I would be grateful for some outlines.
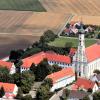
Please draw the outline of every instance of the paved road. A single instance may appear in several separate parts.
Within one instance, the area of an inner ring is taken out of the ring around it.
[[[58,91],[60,92],[54,94],[49,100],[60,100],[60,98],[58,97],[62,96],[63,90]]]
[[[58,31],[58,36],[60,36],[60,35],[65,28],[66,25],[68,25],[66,24],[70,22],[74,15],[72,13],[67,20],[66,18],[66,20],[63,26],[62,25],[62,29],[61,27],[59,33]]]

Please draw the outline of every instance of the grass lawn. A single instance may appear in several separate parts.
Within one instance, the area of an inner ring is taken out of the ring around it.
[[[76,38],[71,38],[59,37],[61,38],[56,38],[55,41],[49,43],[49,45],[57,47],[65,47],[65,44],[69,42],[72,42],[73,46],[72,44],[72,47],[77,47],[78,43],[78,39]],[[86,47],[87,47],[97,42],[95,41],[97,40],[92,39],[86,39]]]
[[[46,11],[45,9],[39,1],[40,0],[0,0],[0,10],[12,10],[25,11],[35,11],[39,12]]]

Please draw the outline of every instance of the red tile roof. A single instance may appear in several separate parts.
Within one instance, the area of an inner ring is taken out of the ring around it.
[[[69,55],[73,55],[72,56],[75,54],[76,50],[75,48],[71,48],[70,51]]]
[[[48,53],[44,53],[46,54],[46,58],[50,61],[54,61],[61,62],[69,64],[71,63],[71,58],[68,56],[60,55],[55,53],[55,54]]]
[[[78,88],[83,88],[87,90],[90,88],[93,89],[93,88],[95,84],[95,82],[93,82],[90,80],[89,80],[82,78],[78,78],[75,84],[73,85]]]
[[[91,45],[91,46],[86,48],[86,54],[88,62],[90,62],[96,59],[100,58],[100,44],[95,43],[97,44]]]
[[[52,61],[63,62],[69,64],[71,63],[71,58],[69,56],[59,55],[55,53],[45,52],[41,52],[36,54],[35,54],[32,56],[26,58],[22,60],[23,62],[23,63],[22,67],[29,68],[32,64],[33,63],[37,65],[38,64],[45,58],[47,58],[48,61]]]
[[[13,63],[0,60],[0,67],[5,67],[9,69],[10,70],[13,64]]]
[[[13,92],[16,84],[6,83],[0,82],[0,88],[3,87],[5,92]]]
[[[71,68],[66,68],[62,69],[62,70],[51,74],[46,77],[47,78],[48,78],[52,79],[53,83],[57,82],[59,79],[69,76],[75,76],[74,70]]]
[[[38,64],[45,58],[45,53],[43,52],[39,52],[41,53],[35,54],[32,56],[26,58],[22,60],[23,62],[22,66],[26,68],[29,68],[32,64],[33,63],[37,65]]]
[[[68,32],[69,34],[70,31],[71,30],[66,28],[64,31],[64,32]]]
[[[77,22],[73,21],[72,21],[71,20],[70,25],[73,25]]]

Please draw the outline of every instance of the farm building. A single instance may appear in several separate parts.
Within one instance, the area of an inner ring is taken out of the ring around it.
[[[74,82],[76,83],[72,85],[72,90],[82,90],[87,91],[92,90],[90,91],[95,92],[99,89],[96,83],[90,80],[83,78],[78,78],[76,82]]]
[[[44,60],[42,59],[47,59],[50,66],[51,65],[57,64],[57,65],[62,67],[63,68],[72,66],[71,65],[71,58],[68,56],[60,55],[53,52],[41,52],[36,54],[35,54],[32,56],[26,58],[22,60],[23,62],[23,64],[21,66],[21,72],[26,71],[24,70],[29,70],[32,64],[35,63],[33,64],[37,65],[42,61]]]
[[[100,74],[93,74],[95,75],[91,76],[90,80],[91,80],[97,83],[100,89]]]
[[[90,94],[86,93],[88,92],[82,91],[71,90],[67,100],[84,100],[82,99]],[[92,100],[92,99],[91,98],[91,100]]]
[[[48,78],[52,79],[53,83],[53,85],[51,89],[49,90],[53,92],[54,90],[64,87],[69,84],[73,82],[74,80],[75,82],[75,73],[73,69],[71,68],[66,68],[62,69],[62,70],[51,74],[46,77],[47,78]]]
[[[10,99],[14,98],[17,94],[18,90],[18,88],[16,84],[6,83],[0,82],[0,88],[3,87],[4,89],[5,95],[2,97],[5,99]]]
[[[14,64],[14,63],[9,62],[1,60],[0,61],[0,67],[6,67],[9,71],[10,74],[14,74],[16,72],[16,68]]]

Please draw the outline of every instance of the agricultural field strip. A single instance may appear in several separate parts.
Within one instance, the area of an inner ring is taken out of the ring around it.
[[[100,8],[100,1],[98,0],[76,0],[78,1],[74,0],[41,0],[41,2],[43,5],[47,10],[47,11],[58,12],[65,13],[65,12],[69,13],[78,14],[93,15],[100,15],[99,11],[100,12],[99,6]]]
[[[10,30],[15,29],[15,30],[21,27],[21,25],[25,22],[23,21],[27,20],[27,18],[31,16],[32,13],[30,12],[8,12],[10,11],[2,12],[1,10],[0,15],[0,32],[3,32],[1,31],[6,32],[8,31],[6,30]]]
[[[39,12],[43,11],[47,11],[45,9],[39,1],[40,0],[0,0],[0,10],[11,10],[24,11],[41,11]]]

